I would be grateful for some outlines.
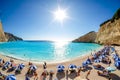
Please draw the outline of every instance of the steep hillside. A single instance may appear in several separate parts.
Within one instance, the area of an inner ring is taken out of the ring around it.
[[[4,42],[8,40],[6,38],[3,30],[1,20],[0,22],[0,42]]]
[[[22,41],[23,39],[14,35],[10,33],[5,32],[5,37],[6,37],[8,42],[11,41]]]
[[[73,40],[73,42],[89,42],[94,43],[96,38],[96,35],[97,33],[93,31],[90,32],[82,36],[77,39]]]
[[[14,34],[8,33],[3,31],[2,24],[0,21],[0,42],[8,42],[6,41],[10,42],[8,41],[14,41],[23,40],[23,39],[13,35]]]
[[[112,18],[107,21],[103,22],[100,26],[100,28],[97,34],[97,36],[95,42],[101,44],[111,44],[120,45],[120,9],[118,9]]]

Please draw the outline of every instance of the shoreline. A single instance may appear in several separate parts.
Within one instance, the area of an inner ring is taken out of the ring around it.
[[[92,55],[90,54],[94,52],[92,51],[87,51],[89,52],[85,52],[85,54],[83,54],[77,57],[73,58],[69,59],[71,58],[65,60],[59,61],[57,61],[53,60],[55,61],[50,60],[52,61],[46,60],[42,61],[32,60],[28,60],[22,59],[12,56],[6,55],[3,53],[1,54],[0,52],[0,57],[1,55],[14,60],[20,61],[31,62],[37,64],[42,64],[43,62],[47,62],[49,64],[54,64],[63,63],[76,60],[82,57],[88,56]],[[94,50],[97,51],[98,51],[104,47],[103,44],[102,46]]]
[[[47,71],[50,72],[48,71],[53,70],[54,72],[53,78],[57,80],[58,76],[57,75],[57,67],[60,63],[61,64],[65,66],[65,70],[67,70],[69,65],[71,64],[75,64],[77,66],[81,66],[83,61],[85,61],[88,57],[89,55],[90,57],[90,53],[89,53],[86,55],[82,56],[75,59],[71,59],[71,60],[65,62],[55,63],[47,63]],[[15,59],[13,58],[14,61],[17,66],[18,66],[19,63],[23,63],[25,64],[25,68],[22,70],[21,74],[17,75],[15,75],[17,79],[18,80],[25,80],[25,74],[26,74],[29,67],[28,62],[29,61],[24,61],[17,59]],[[97,75],[97,70],[95,70],[92,66],[91,64],[90,67],[92,67],[91,74],[90,72],[89,79],[92,80],[97,80],[95,79],[100,80],[108,80],[107,78],[103,77]],[[38,69],[37,70],[38,76],[40,79],[40,76],[44,70],[43,68],[43,64],[41,63],[32,63],[36,65]],[[84,71],[81,71],[80,76],[74,78],[74,80],[79,80],[83,79],[86,80],[85,77],[86,76],[88,71],[82,72]],[[0,54],[0,57],[6,61],[10,60],[11,58],[12,57],[8,57]],[[11,74],[15,74],[15,73],[14,71],[9,73],[7,71],[3,71],[0,67],[0,71],[4,74],[8,75]],[[114,74],[119,75],[120,73],[120,71],[118,70],[117,70],[113,72]],[[119,53],[120,55],[120,47],[118,46],[115,47],[115,48]],[[106,68],[107,66],[108,68],[108,65],[101,63],[100,64]],[[66,80],[66,76],[60,79],[61,80]],[[114,64],[112,59],[111,57],[112,62],[111,66],[115,65]],[[34,80],[34,76],[33,78],[32,76],[30,80]],[[46,80],[49,80],[49,76],[48,76]],[[72,80],[69,76],[68,80]],[[101,50],[99,49],[97,50],[95,51],[97,51]],[[120,80],[118,79],[113,79],[116,80]]]

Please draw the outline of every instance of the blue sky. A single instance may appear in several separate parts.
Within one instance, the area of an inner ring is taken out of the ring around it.
[[[106,20],[111,18],[117,9],[120,8],[120,0],[0,0],[0,11],[2,14],[2,22],[4,31],[7,32],[13,33],[13,34],[23,38],[25,40],[65,40],[65,41],[69,40],[69,41],[79,37],[91,31],[98,31],[99,27],[100,24]],[[70,18],[65,20],[62,25],[57,21],[52,21],[54,20],[54,16],[51,12],[56,10],[58,6],[59,5],[62,9],[66,9],[67,14]]]

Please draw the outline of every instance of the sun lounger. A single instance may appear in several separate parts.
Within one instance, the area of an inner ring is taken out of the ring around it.
[[[97,72],[99,76],[108,77],[109,79],[110,80],[111,78],[110,73],[107,71],[99,72],[98,70]]]
[[[104,70],[105,68],[102,66],[98,64],[99,65],[93,65],[94,69],[100,70]]]

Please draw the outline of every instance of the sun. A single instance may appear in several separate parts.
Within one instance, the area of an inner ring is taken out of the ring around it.
[[[67,17],[66,9],[61,9],[59,6],[57,10],[53,12],[55,20],[56,20],[62,23],[66,18],[67,20],[68,15]]]

